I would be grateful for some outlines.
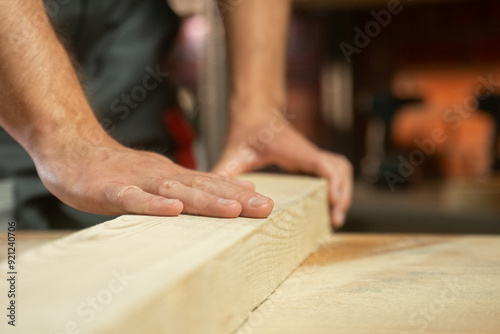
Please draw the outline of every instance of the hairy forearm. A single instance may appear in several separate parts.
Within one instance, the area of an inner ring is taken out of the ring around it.
[[[36,161],[38,155],[47,153],[51,150],[60,150],[62,145],[77,137],[84,140],[96,135],[102,136],[101,129],[87,102],[69,58],[54,32],[44,11],[42,0],[27,0],[25,1],[3,1],[0,11],[0,97],[2,104],[0,111],[0,125],[20,143]]]
[[[0,112],[0,125],[22,144],[34,160],[40,178],[49,191],[65,203],[83,211],[102,214],[112,214],[177,215],[181,212],[219,217],[236,217],[240,215],[251,217],[267,217],[273,209],[273,201],[252,191],[253,186],[247,182],[228,179],[215,175],[188,170],[176,165],[166,158],[158,154],[129,149],[120,145],[109,137],[100,126],[86,100],[68,56],[59,42],[46,17],[41,0],[0,1],[0,98],[2,105]]]
[[[282,107],[285,102],[285,58],[287,34],[289,21],[290,0],[240,0],[231,8],[223,12],[228,44],[228,50],[230,61],[232,100],[241,105],[254,104],[256,112],[260,111],[263,105],[267,105],[271,108]],[[226,1],[220,0],[219,3],[222,7]],[[239,108],[233,108],[234,112]]]

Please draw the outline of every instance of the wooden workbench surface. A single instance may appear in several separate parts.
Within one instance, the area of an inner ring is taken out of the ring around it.
[[[257,309],[240,329],[238,334],[301,333],[395,333],[399,334],[418,333],[500,333],[500,237],[470,236],[385,235],[336,234],[297,270]]]
[[[239,330],[237,334],[292,333],[453,333],[500,333],[500,237],[471,236],[388,235],[336,234],[331,237],[327,243],[311,256],[259,307],[251,313],[248,319]],[[17,240],[20,247],[34,247],[60,237],[69,232],[18,232]],[[5,249],[5,240],[3,232],[0,239],[0,249]]]

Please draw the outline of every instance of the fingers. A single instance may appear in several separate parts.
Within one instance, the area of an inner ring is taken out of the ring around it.
[[[331,220],[334,227],[339,228],[343,226],[346,214],[351,204],[352,199],[353,183],[352,168],[350,163],[345,157],[325,152],[321,152],[317,164],[317,173],[329,181],[329,185],[328,194],[331,207]]]
[[[241,216],[249,217],[262,218],[269,216],[274,206],[273,201],[267,197],[230,183],[223,183],[212,179],[200,178],[194,178],[192,181],[192,187],[214,194],[223,198],[234,199],[240,203],[242,207]]]
[[[45,184],[49,185],[55,195],[66,203],[78,209],[92,213],[112,215],[125,213],[134,214],[169,216],[185,213],[218,217],[237,217],[241,215],[249,217],[264,218],[270,214],[274,204],[272,200],[255,192],[253,183],[219,175],[188,170],[176,165],[166,158],[155,153],[136,151],[116,145],[87,149],[83,158],[82,169],[71,169],[61,176],[54,177],[60,168],[46,168]],[[56,160],[55,166],[59,166]]]
[[[110,214],[132,214],[174,216],[182,213],[224,218],[235,218],[241,216],[256,218],[266,218],[271,212],[274,204],[272,200],[251,190],[254,186],[251,182],[227,180],[219,176],[202,173],[195,173],[189,172],[178,175],[177,180],[167,179],[156,179],[142,188],[132,185],[125,185],[117,183],[111,183],[106,185],[105,199],[99,200],[97,206],[94,202],[91,212]]]
[[[184,175],[180,175],[178,179],[182,184],[192,189],[190,194],[199,193],[209,194],[219,199],[230,200],[234,200],[241,205],[241,211],[239,215],[247,217],[260,218],[265,218],[271,213],[274,206],[273,201],[269,198],[239,185],[233,182],[227,181],[221,178],[213,177],[209,174],[197,173],[198,174]],[[210,211],[214,209],[214,207],[209,207]]]
[[[178,181],[167,180],[165,181],[161,181],[157,186],[157,191],[159,195],[170,198],[178,198],[184,205],[183,213],[225,218],[234,218],[239,216],[242,211],[242,205],[234,199],[224,198],[205,191],[188,186]]]
[[[155,195],[145,192],[137,186],[117,184],[111,184],[106,195],[108,201],[104,201],[104,205],[106,205],[105,212],[110,215],[110,211],[114,210],[116,215],[125,213],[134,214],[168,216],[175,216],[180,214],[183,209],[183,203],[177,199],[173,199]]]

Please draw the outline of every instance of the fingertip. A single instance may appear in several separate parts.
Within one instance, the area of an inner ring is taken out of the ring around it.
[[[233,199],[230,199],[220,198],[217,200],[217,204],[225,210],[235,211],[236,209],[236,216],[238,216],[241,212],[242,208],[241,204],[237,201]]]
[[[244,205],[243,208],[242,216],[254,218],[265,218],[269,216],[274,208],[274,204],[273,200],[267,197],[260,195],[252,197],[248,200],[247,205]]]
[[[259,208],[261,211],[262,217],[260,218],[265,218],[269,216],[272,212],[274,207],[274,203],[270,198],[268,201],[259,207]]]
[[[183,203],[179,200],[166,198],[148,193],[135,186],[125,186],[118,194],[117,198],[118,202],[118,206],[123,213],[134,214],[160,216],[175,216],[180,214],[183,209]]]
[[[231,199],[219,198],[217,201],[217,205],[219,206],[219,209],[216,215],[217,216],[219,216],[223,218],[234,218],[239,217],[242,211],[242,207],[241,205],[238,201]]]
[[[179,200],[177,199],[173,199],[165,198],[160,201],[161,208],[168,211],[168,215],[178,215],[182,213],[184,207],[183,203]]]
[[[332,226],[335,228],[340,228],[344,225],[345,219],[345,213],[342,211],[337,210],[333,209],[331,215]]]

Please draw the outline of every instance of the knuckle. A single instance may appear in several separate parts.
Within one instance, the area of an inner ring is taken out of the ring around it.
[[[139,187],[132,185],[128,185],[119,190],[119,191],[116,195],[116,199],[119,205],[123,207],[126,207],[130,201],[132,199],[137,196],[138,196],[140,189]]]
[[[180,182],[172,180],[162,181],[160,188],[163,190],[171,190],[176,188],[180,186]]]
[[[192,179],[191,184],[191,186],[194,188],[205,188],[210,182],[210,181],[207,177],[203,176],[196,176]]]

